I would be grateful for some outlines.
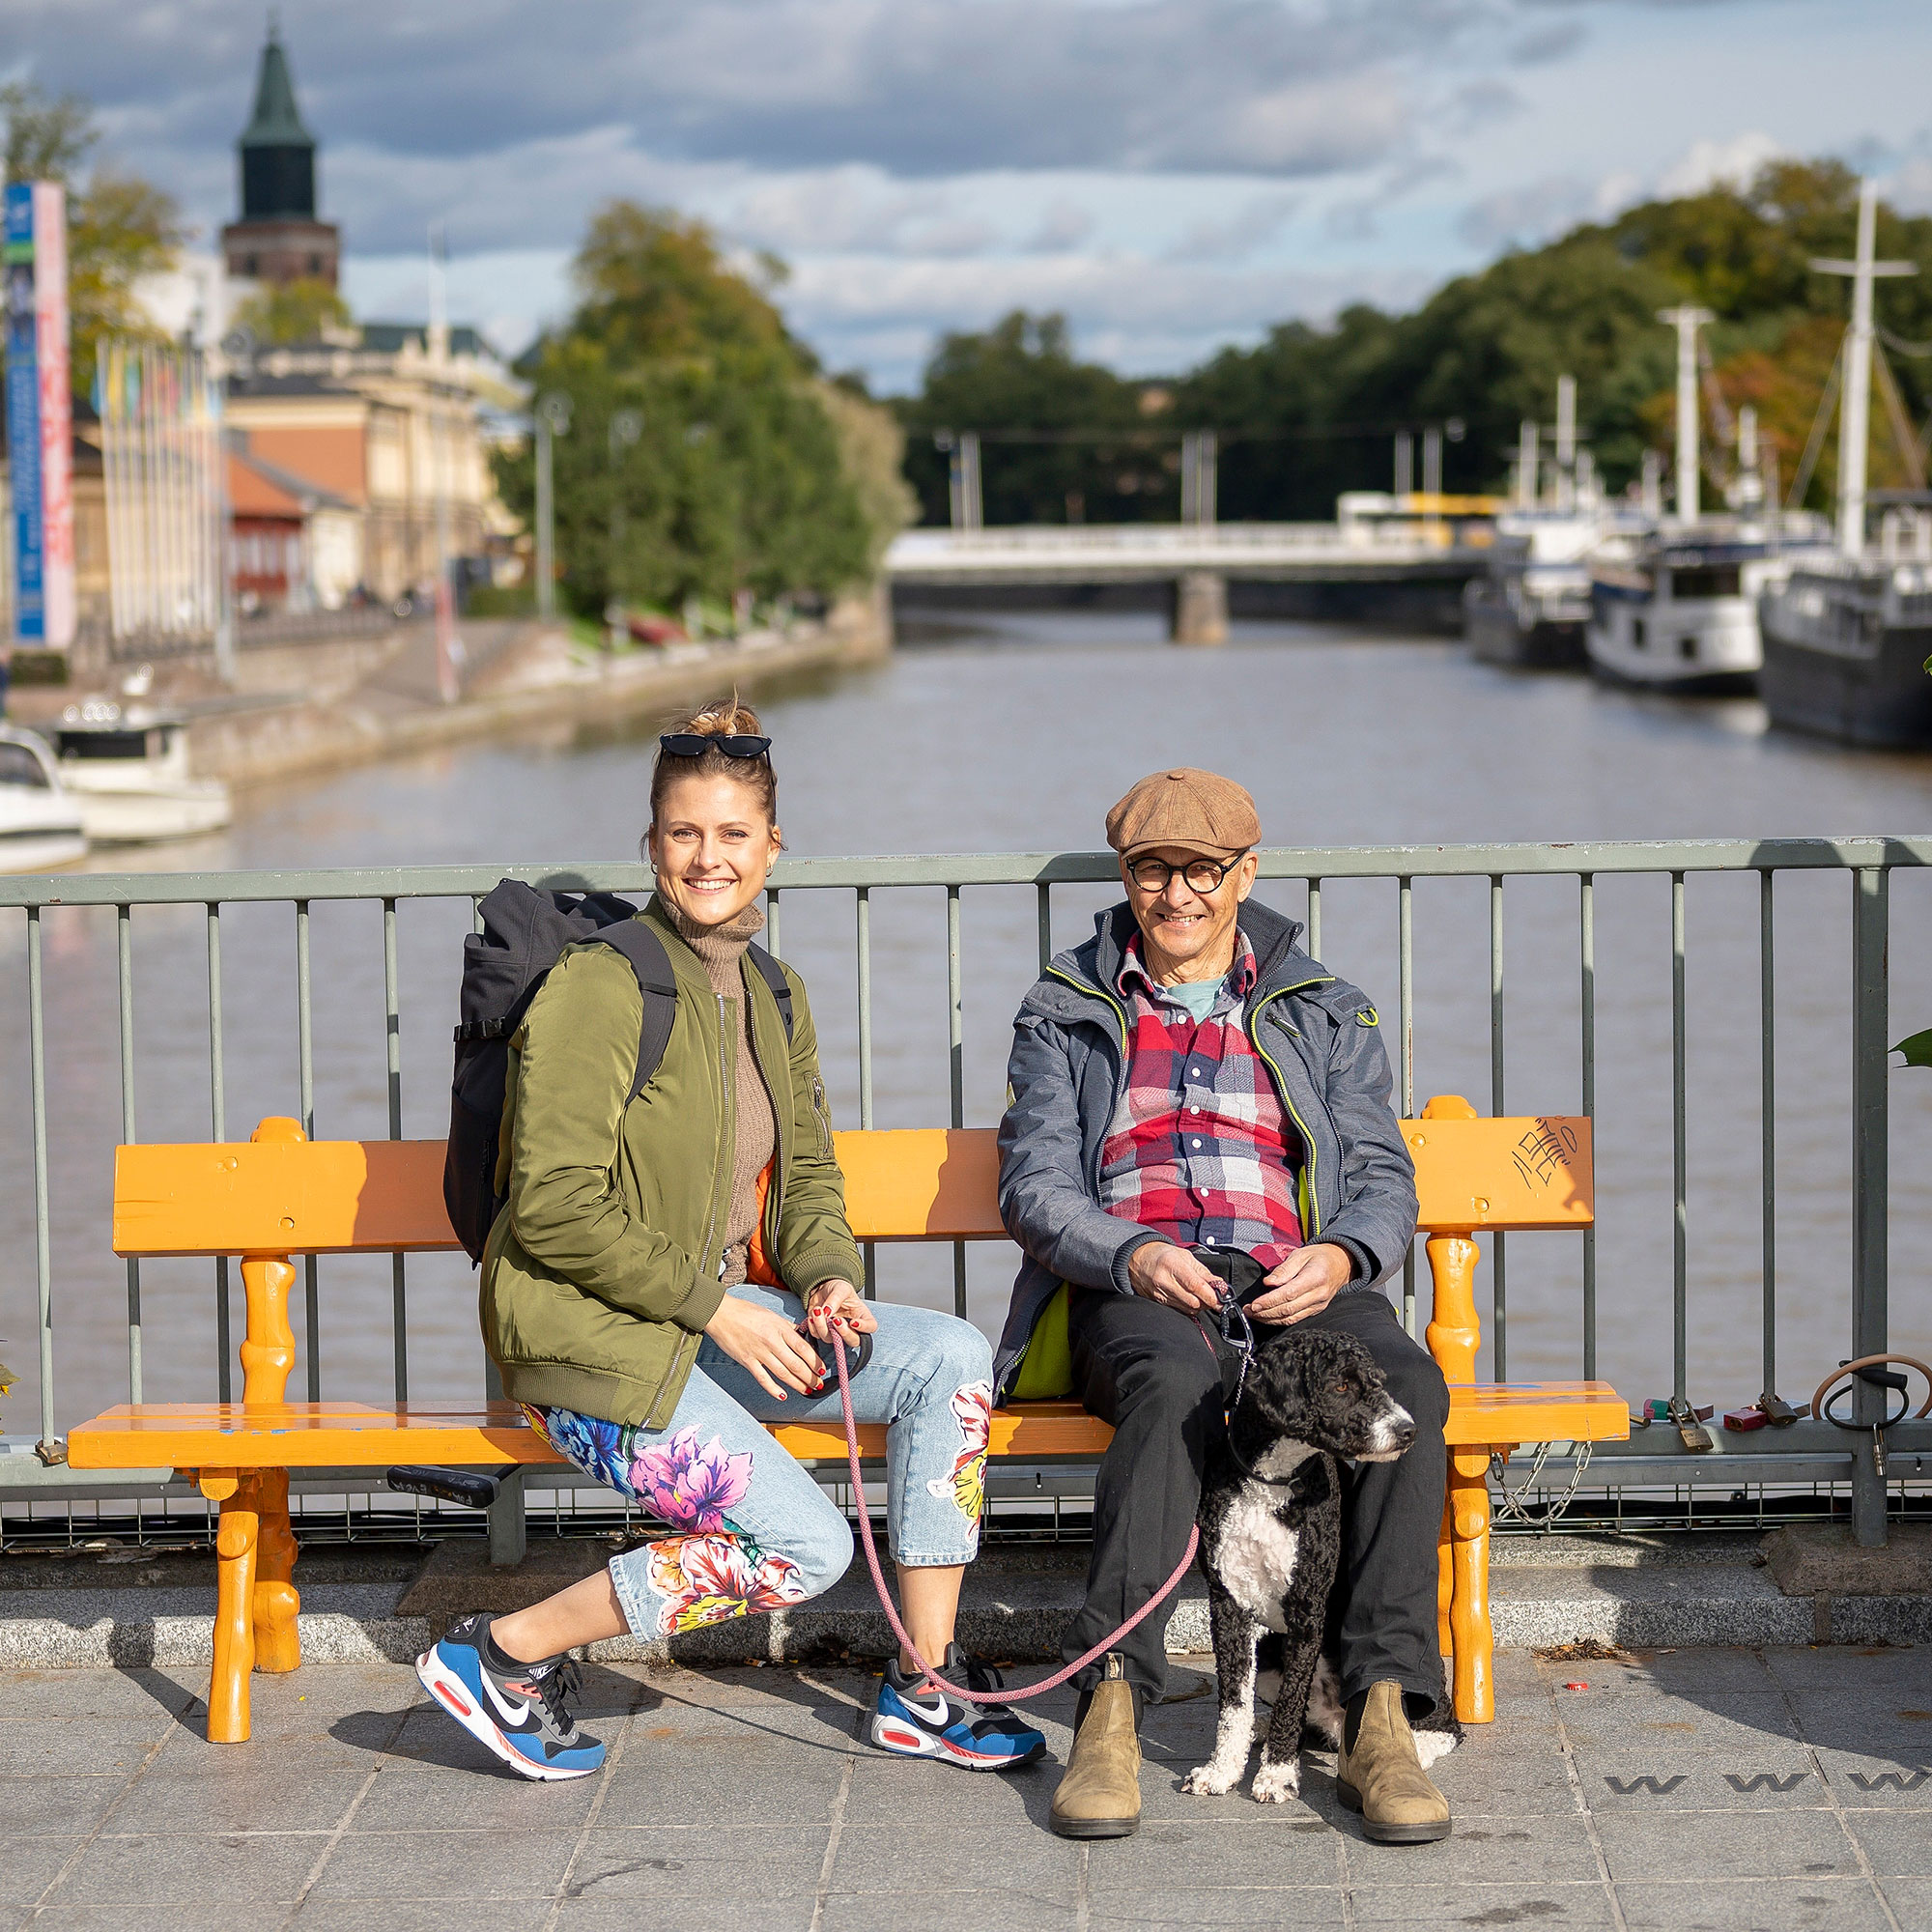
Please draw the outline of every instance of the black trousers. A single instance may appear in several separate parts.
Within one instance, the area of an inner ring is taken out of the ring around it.
[[[1153,1595],[1180,1560],[1198,1509],[1208,1445],[1224,1429],[1223,1406],[1232,1386],[1233,1356],[1192,1318],[1136,1295],[1075,1289],[1070,1297],[1068,1331],[1076,1392],[1088,1411],[1113,1424],[1116,1433],[1097,1472],[1094,1542],[1085,1604],[1066,1634],[1062,1654],[1068,1662],[1101,1640]],[[1378,1681],[1397,1681],[1422,1709],[1435,1706],[1443,1683],[1437,1633],[1437,1544],[1445,1494],[1448,1386],[1428,1351],[1405,1333],[1385,1294],[1370,1290],[1340,1293],[1308,1325],[1351,1334],[1368,1346],[1393,1395],[1417,1424],[1415,1443],[1394,1463],[1344,1464],[1343,1593],[1339,1635],[1343,1696],[1351,1698]],[[1152,1700],[1164,1690],[1171,1598],[1119,1644],[1126,1676]],[[1074,1681],[1084,1690],[1100,1677],[1097,1663]]]

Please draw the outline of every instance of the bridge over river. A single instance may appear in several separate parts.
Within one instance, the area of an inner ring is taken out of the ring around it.
[[[1230,582],[1407,591],[1411,608],[1418,592],[1438,606],[1454,607],[1464,582],[1483,569],[1493,527],[1487,514],[1417,514],[1403,500],[1366,494],[1344,498],[1335,523],[1197,523],[909,529],[888,551],[884,567],[895,592],[1057,589],[1127,584],[1171,585],[1173,637],[1178,643],[1217,643],[1226,637]]]

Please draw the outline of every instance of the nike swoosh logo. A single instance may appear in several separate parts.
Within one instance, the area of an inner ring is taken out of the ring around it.
[[[484,1672],[482,1679],[485,1690],[490,1699],[506,1722],[519,1726],[528,1719],[530,1707],[527,1701],[513,1705],[504,1699],[488,1674]]]
[[[950,1713],[950,1705],[942,1695],[931,1708],[927,1708],[901,1690],[897,1694],[905,1708],[929,1723],[936,1724],[943,1722]]]

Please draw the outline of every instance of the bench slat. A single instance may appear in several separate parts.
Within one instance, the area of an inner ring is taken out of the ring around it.
[[[999,1163],[995,1129],[872,1130],[840,1131],[834,1136],[837,1157],[845,1179],[847,1216],[855,1236],[862,1240],[1005,1239],[996,1201]]]
[[[1466,1234],[1486,1229],[1515,1231],[1579,1229],[1593,1225],[1594,1213],[1592,1122],[1586,1117],[1481,1117],[1472,1119],[1427,1118],[1399,1123],[1415,1164],[1420,1208],[1418,1228],[1422,1234]]]
[[[117,1149],[112,1248],[121,1256],[288,1254],[449,1250],[458,1246],[440,1199],[443,1142],[275,1142],[125,1146]],[[1582,1228],[1593,1222],[1591,1122],[1578,1116],[1406,1121],[1401,1127],[1416,1160],[1423,1233]],[[854,1130],[834,1135],[853,1231],[861,1240],[1005,1239],[997,1210],[998,1139],[993,1129]]]
[[[517,1405],[412,1403],[385,1406],[348,1402],[312,1404],[149,1404],[115,1406],[76,1429],[69,1437],[69,1462],[76,1468],[385,1466],[398,1462],[424,1461],[456,1465],[544,1464],[561,1461],[527,1424]],[[1608,1384],[1578,1382],[1455,1387],[1446,1438],[1452,1444],[1512,1444],[1528,1441],[1625,1439],[1629,1426],[1628,1408]],[[1022,1404],[994,1412],[990,1445],[992,1456],[1015,1458],[1094,1457],[1104,1451],[1114,1432],[1070,1402]],[[846,1454],[842,1425],[831,1419],[771,1426],[772,1435],[792,1454],[804,1460],[838,1460]],[[861,1454],[875,1459],[885,1454],[884,1425],[861,1425]]]
[[[438,1250],[459,1247],[442,1204],[443,1141],[307,1142],[271,1140],[208,1144],[122,1146],[117,1148],[112,1246],[122,1256],[269,1255]]]

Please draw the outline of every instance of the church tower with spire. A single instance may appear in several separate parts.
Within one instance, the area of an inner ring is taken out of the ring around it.
[[[339,256],[339,229],[316,217],[316,141],[300,120],[287,57],[273,14],[260,60],[252,119],[238,142],[242,217],[221,231],[227,275],[273,284],[311,279],[336,287]]]

